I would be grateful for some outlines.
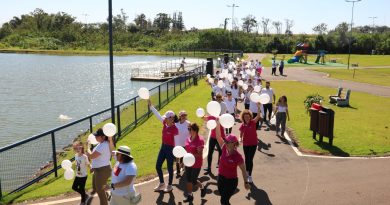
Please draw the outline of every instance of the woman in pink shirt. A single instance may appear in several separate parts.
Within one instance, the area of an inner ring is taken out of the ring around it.
[[[221,147],[219,145],[216,139],[216,128],[215,128],[211,130],[209,142],[207,160],[207,165],[208,165],[205,169],[204,167],[205,174],[210,174],[211,172],[212,157],[215,149],[215,147],[217,147],[218,153],[218,158],[217,167],[218,169],[219,159],[222,153]],[[204,119],[206,121],[212,120],[216,120],[217,118],[213,116],[204,116],[203,120]],[[224,128],[220,126],[222,138],[225,138],[225,135]]]
[[[199,126],[195,123],[191,123],[188,127],[190,134],[185,143],[185,147],[187,152],[193,154],[195,158],[195,162],[193,166],[189,167],[185,167],[186,178],[187,184],[186,182],[187,199],[183,201],[186,202],[192,202],[193,200],[193,193],[192,195],[193,187],[194,185],[201,189],[201,197],[204,197],[206,193],[204,187],[198,179],[199,174],[202,166],[203,158],[202,156],[203,152],[204,145],[204,141],[203,137],[198,135],[199,130]]]
[[[156,170],[158,174],[160,182],[154,189],[154,191],[158,191],[171,192],[173,188],[172,186],[173,176],[173,165],[175,160],[175,156],[173,154],[173,149],[175,145],[174,138],[178,133],[178,129],[175,125],[175,121],[177,121],[177,117],[174,112],[170,110],[166,112],[164,116],[161,116],[159,112],[153,107],[150,100],[148,100],[148,104],[154,115],[161,121],[163,125],[162,134],[162,144],[158,156],[156,164]],[[165,185],[164,180],[162,169],[162,165],[166,159],[167,161],[167,167],[169,175],[169,181],[167,186]]]
[[[241,154],[236,150],[239,145],[238,138],[230,133],[224,140],[221,136],[221,132],[219,128],[221,127],[219,121],[217,121],[216,135],[218,143],[222,148],[222,154],[220,158],[220,162],[218,172],[218,190],[221,196],[220,202],[224,205],[230,205],[230,199],[234,193],[238,185],[237,167],[239,167],[241,170],[245,185],[245,189],[249,190],[250,185],[247,181],[247,174],[244,161]]]
[[[240,131],[240,138],[243,143],[243,148],[244,152],[246,169],[249,175],[247,180],[249,183],[253,183],[252,177],[253,163],[253,159],[256,152],[258,142],[256,125],[261,118],[261,115],[257,115],[254,119],[252,112],[249,110],[243,110],[241,114],[241,119],[242,123],[239,129]],[[258,108],[258,113],[261,113],[261,104],[259,103],[257,104]]]

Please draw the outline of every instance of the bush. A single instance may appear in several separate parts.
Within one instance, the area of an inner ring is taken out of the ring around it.
[[[314,94],[308,95],[304,101],[304,105],[306,109],[306,112],[309,113],[309,110],[314,102],[315,103],[321,104],[321,102],[323,99],[322,95],[321,97],[318,93],[316,94]]]

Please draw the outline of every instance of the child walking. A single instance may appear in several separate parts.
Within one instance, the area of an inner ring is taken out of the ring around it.
[[[73,183],[72,188],[74,191],[78,192],[81,196],[81,201],[80,205],[84,205],[90,196],[86,194],[85,190],[85,186],[87,178],[87,168],[90,164],[88,160],[88,158],[84,153],[84,148],[82,142],[77,141],[73,143],[73,150],[76,152],[75,156],[75,160],[76,168],[75,170],[76,176]]]

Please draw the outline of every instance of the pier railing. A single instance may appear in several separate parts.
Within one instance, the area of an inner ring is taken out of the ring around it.
[[[64,125],[7,146],[0,148],[0,199],[4,196],[20,191],[48,177],[56,178],[60,176],[61,162],[64,158],[64,151],[70,150],[70,146],[76,138],[87,135],[91,133],[110,119],[110,108],[101,111]],[[198,79],[204,77],[205,73],[205,65],[202,64],[189,71],[159,85],[149,90],[151,97],[156,104],[156,108],[160,109],[192,85],[196,84]],[[152,115],[146,102],[137,96],[115,106],[116,111],[117,133],[116,140],[120,139]],[[67,156],[68,160],[72,157]]]

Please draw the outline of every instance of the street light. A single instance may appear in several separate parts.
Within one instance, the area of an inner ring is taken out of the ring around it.
[[[113,69],[113,42],[112,15],[112,0],[108,0],[108,6],[109,14],[108,18],[109,22],[109,57],[110,63],[109,61],[110,73],[110,84],[111,102],[111,120],[114,125],[115,123],[115,111],[114,92],[114,79],[113,74],[114,76]],[[115,137],[113,140],[115,144]]]
[[[232,32],[234,28],[234,26],[233,28],[234,20],[234,10],[236,7],[240,7],[237,5],[233,4],[231,5],[227,5],[227,7],[232,7]]]
[[[372,25],[371,40],[371,56],[373,53],[373,36],[374,32],[375,24],[374,22],[376,18],[379,18],[375,16],[371,16],[373,17],[368,17],[372,19]]]
[[[354,14],[353,16],[354,12],[354,6],[355,2],[359,2],[362,0],[344,0],[347,2],[352,3],[352,11],[351,26],[350,34],[349,43],[349,47],[348,62],[348,66],[347,68],[349,69],[350,62],[351,48],[352,34],[353,18]]]

